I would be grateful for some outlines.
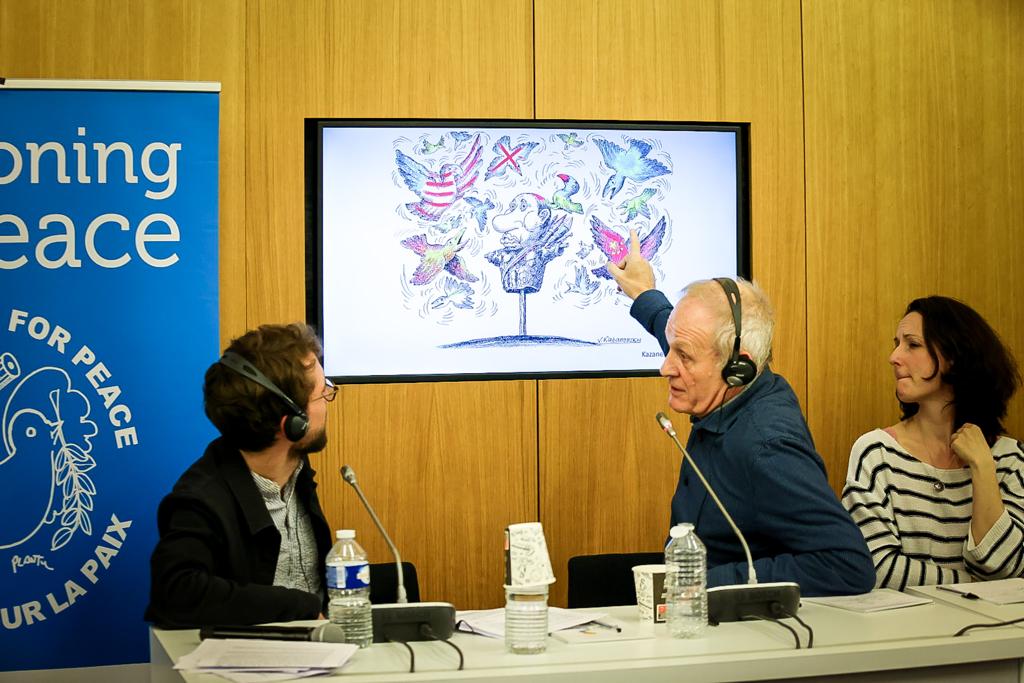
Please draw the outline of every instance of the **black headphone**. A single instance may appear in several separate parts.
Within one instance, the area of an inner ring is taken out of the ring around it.
[[[284,434],[289,441],[296,442],[304,438],[309,426],[309,419],[305,411],[301,408],[258,369],[237,353],[228,351],[219,359],[219,363],[229,368],[239,374],[255,382],[283,400],[292,414],[284,423]]]
[[[722,370],[722,376],[727,385],[731,387],[738,387],[746,385],[753,381],[757,373],[756,364],[749,357],[740,357],[741,333],[741,317],[742,313],[740,292],[736,283],[730,278],[714,278],[721,286],[725,292],[731,311],[735,328],[735,339],[731,355]]]

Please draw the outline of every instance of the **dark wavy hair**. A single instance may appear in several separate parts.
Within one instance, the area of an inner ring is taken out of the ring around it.
[[[1014,357],[1001,341],[998,335],[979,313],[959,300],[941,296],[931,296],[913,300],[907,307],[904,315],[916,312],[922,316],[925,346],[939,373],[938,353],[948,362],[948,369],[941,377],[942,382],[950,386],[953,394],[954,430],[966,423],[975,424],[981,429],[990,446],[1005,432],[1002,421],[1006,414],[1009,401],[1022,382]],[[919,412],[918,404],[900,402],[903,420]]]
[[[237,448],[247,451],[260,451],[272,445],[283,415],[293,415],[286,402],[252,380],[217,361],[208,368],[204,382],[204,409],[207,416],[225,438]],[[304,409],[315,386],[307,374],[309,367],[307,359],[312,352],[319,359],[322,354],[322,346],[314,331],[303,322],[285,325],[264,325],[233,340],[225,352],[234,352],[249,361],[298,406]]]

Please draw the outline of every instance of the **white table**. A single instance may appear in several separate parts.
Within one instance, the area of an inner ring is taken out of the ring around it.
[[[950,591],[941,589],[936,586],[918,586],[907,589],[912,593],[980,615],[984,616],[993,621],[1007,621],[1024,617],[1024,603],[1019,603],[1004,605],[994,604],[981,599],[973,599],[967,598]],[[986,620],[975,619],[972,623],[981,623]],[[1024,629],[1024,623],[1015,625]]]
[[[411,643],[416,653],[416,673],[408,674],[409,656],[399,644],[377,644],[358,652],[334,680],[360,682],[457,680],[487,682],[522,677],[542,681],[572,681],[603,682],[771,680],[785,678],[856,681],[922,680],[964,680],[1020,682],[1024,652],[1024,629],[1009,627],[985,629],[954,639],[951,634],[963,626],[990,618],[943,601],[921,606],[868,614],[853,613],[805,600],[799,614],[815,631],[814,649],[795,650],[792,634],[777,625],[765,622],[732,623],[710,628],[702,639],[680,640],[670,638],[664,625],[647,625],[654,638],[595,644],[567,644],[549,638],[547,652],[537,655],[514,655],[505,651],[503,641],[459,633],[452,638],[465,654],[465,671],[455,671],[459,659],[453,649],[442,643]],[[208,674],[181,674],[171,669],[172,663],[198,645],[198,631],[151,630],[151,682],[215,683],[225,680]],[[606,608],[607,612],[626,623],[637,625],[636,606]],[[807,644],[806,632],[792,619],[787,620],[801,635],[801,643]]]

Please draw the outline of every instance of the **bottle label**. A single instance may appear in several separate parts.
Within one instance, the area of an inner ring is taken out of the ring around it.
[[[327,583],[329,589],[353,589],[366,588],[370,585],[369,567],[366,562],[347,562],[340,565],[327,565]]]

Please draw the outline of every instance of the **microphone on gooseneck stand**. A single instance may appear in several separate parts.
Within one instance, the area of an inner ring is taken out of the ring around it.
[[[402,563],[399,552],[382,525],[358,484],[354,471],[349,465],[342,465],[341,474],[344,480],[353,488],[392,552],[395,559],[397,571],[397,603],[408,603],[404,579]]]
[[[721,586],[708,589],[708,618],[710,623],[721,623],[751,618],[766,618],[775,619],[796,614],[799,607],[800,597],[799,585],[794,582],[777,582],[758,584],[752,556],[745,538],[693,459],[680,442],[671,423],[664,413],[660,412],[655,415],[659,425],[668,435],[690,465],[736,535],[745,553],[748,569],[748,584]]]
[[[353,469],[345,464],[341,469],[342,478],[353,488],[395,557],[397,568],[397,604],[372,605],[372,611],[374,642],[402,642],[432,640],[448,640],[454,631],[455,621],[455,609],[452,604],[445,602],[408,603],[400,555],[359,486]]]

